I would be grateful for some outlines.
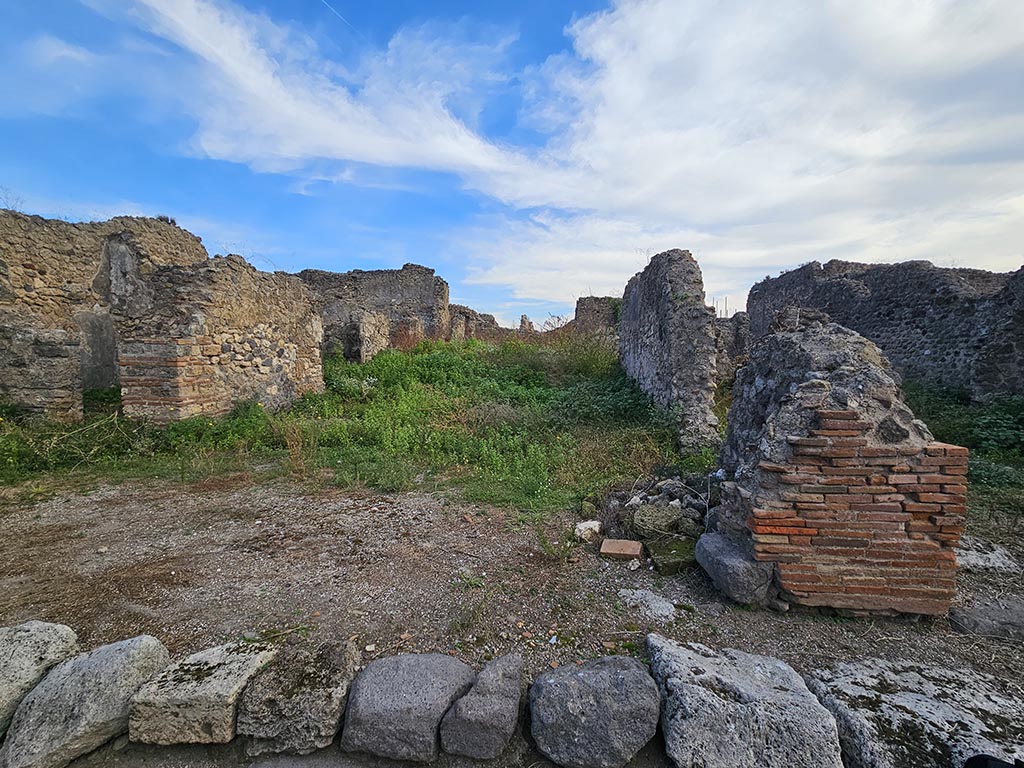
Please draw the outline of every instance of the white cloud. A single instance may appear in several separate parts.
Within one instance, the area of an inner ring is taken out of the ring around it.
[[[471,285],[507,286],[517,298],[567,303],[584,292],[617,293],[653,249],[691,248],[704,268],[709,295],[728,296],[735,307],[756,278],[814,259],[895,260],[922,258],[996,269],[1016,269],[1022,262],[1024,137],[1024,4],[1017,0],[888,0],[752,3],[735,0],[621,0],[606,11],[579,18],[566,30],[573,48],[519,72],[509,71],[505,54],[516,39],[504,31],[432,24],[399,30],[386,47],[340,62],[328,58],[303,30],[221,0],[85,0],[93,7],[174,45],[173,58],[159,45],[149,64],[169,74],[154,90],[154,98],[175,103],[197,119],[194,152],[297,176],[296,189],[315,192],[318,182],[404,186],[396,168],[450,171],[470,188],[507,205],[508,215],[491,215],[450,236],[452,252],[467,259]],[[519,122],[546,135],[542,146],[511,146],[483,135],[478,118],[490,99],[515,86],[526,103]],[[40,66],[87,54],[53,40],[39,46]],[[371,168],[390,171],[377,182]]]

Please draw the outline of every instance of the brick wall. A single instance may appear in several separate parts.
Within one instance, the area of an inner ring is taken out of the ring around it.
[[[166,422],[196,415],[221,415],[241,401],[254,401],[273,408],[286,406],[304,393],[323,391],[321,348],[323,330],[320,315],[306,286],[296,277],[282,273],[261,273],[238,256],[217,257],[194,267],[164,266],[143,279],[141,286],[120,304],[119,326],[122,334],[119,353],[123,408],[127,415]]]
[[[869,446],[868,432],[876,425],[860,420],[858,411],[817,411],[817,427],[807,436],[789,436],[793,456],[790,464],[760,463],[759,468],[773,478],[742,503],[749,509],[748,526],[752,533],[755,559],[775,563],[783,599],[796,604],[866,610],[888,610],[939,615],[947,610],[955,592],[955,548],[965,525],[967,449],[935,442],[910,455],[896,447]]]

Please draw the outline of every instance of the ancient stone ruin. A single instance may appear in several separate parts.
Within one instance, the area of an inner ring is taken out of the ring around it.
[[[543,670],[528,686],[528,724],[533,746],[527,745],[519,725],[524,697],[523,657],[509,654],[490,661],[478,672],[452,656],[432,653],[385,656],[366,663],[352,643],[304,645],[234,642],[203,650],[175,661],[158,638],[144,635],[81,652],[73,629],[37,621],[0,629],[0,657],[10,660],[12,671],[0,681],[0,763],[4,768],[61,767],[117,739],[118,763],[131,764],[141,745],[211,745],[235,742],[249,755],[307,755],[336,743],[348,765],[378,765],[381,759],[453,765],[445,755],[520,765],[535,764],[541,755],[562,768],[624,768],[652,745],[660,725],[667,756],[677,768],[718,765],[818,768],[960,765],[978,751],[1011,760],[1024,756],[1024,744],[1018,731],[1005,725],[1024,709],[1024,700],[988,675],[921,664],[867,659],[811,672],[806,679],[781,659],[671,640],[655,633],[646,637],[650,665],[629,656],[609,656]],[[304,765],[300,758],[286,757],[288,765]],[[306,764],[322,764],[323,753]]]
[[[118,376],[115,318],[111,310],[112,293],[127,294],[132,288],[130,282],[143,278],[162,265],[185,265],[207,259],[207,252],[197,237],[167,222],[155,219],[121,217],[98,223],[73,224],[0,209],[0,345],[5,349],[0,358],[0,392],[21,406],[59,420],[74,420],[82,417],[82,389],[117,386]]]
[[[303,282],[290,274],[260,272],[236,255],[211,259],[188,266],[163,266],[143,278],[131,280],[131,290],[117,289],[112,295],[113,312],[118,316],[118,361],[124,414],[158,421],[227,413],[236,402],[251,401],[273,408],[285,406],[304,394],[324,390],[321,355],[322,328],[320,314]],[[116,238],[109,247],[113,251],[122,246]]]
[[[696,557],[720,589],[738,602],[783,607],[792,604],[854,610],[945,614],[955,592],[955,547],[965,526],[967,449],[936,442],[903,402],[898,376],[875,344],[815,311],[791,309],[780,316],[772,331],[753,345],[749,363],[738,372],[721,465],[729,480],[724,486],[721,506],[711,513],[710,532],[699,540]]]
[[[678,412],[680,445],[687,451],[718,444],[719,424],[714,412],[714,394],[717,382],[717,354],[714,310],[706,305],[701,270],[689,251],[671,250],[654,256],[648,266],[629,281],[623,297],[619,327],[619,351],[623,369],[659,406]]]
[[[578,333],[588,335],[605,335],[613,337],[617,335],[622,302],[621,298],[588,296],[579,298],[576,303],[572,329]]]
[[[752,288],[747,302],[754,337],[766,334],[777,313],[789,305],[823,310],[837,323],[855,330],[877,344],[905,377],[967,392],[978,398],[999,394],[1024,394],[1024,267],[1013,273],[998,274],[981,270],[941,268],[923,260],[891,264],[864,264],[833,260],[823,265],[816,261],[775,278],[766,279]]]
[[[355,271],[340,274],[308,270],[296,276],[258,271],[236,255],[210,259],[199,238],[165,220],[123,217],[100,223],[71,224],[0,210],[0,346],[0,393],[16,405],[61,421],[81,419],[84,390],[119,387],[125,414],[160,421],[224,413],[244,399],[281,408],[303,394],[323,390],[322,353],[342,352],[349,359],[364,361],[386,348],[409,348],[424,339],[501,338],[508,333],[492,317],[448,302],[448,285],[430,269],[410,264],[399,270]]]

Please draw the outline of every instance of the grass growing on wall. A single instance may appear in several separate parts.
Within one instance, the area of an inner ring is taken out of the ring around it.
[[[0,483],[12,484],[43,473],[73,470],[117,476],[164,474],[189,479],[199,475],[277,463],[292,473],[317,473],[343,486],[366,485],[386,490],[405,490],[421,485],[458,485],[469,498],[533,511],[564,506],[650,472],[680,466],[684,461],[673,448],[673,426],[622,373],[613,348],[600,339],[564,335],[544,344],[510,341],[503,344],[426,342],[410,352],[386,351],[362,366],[334,358],[325,363],[326,393],[303,398],[286,411],[274,414],[255,404],[242,404],[224,419],[195,418],[161,427],[135,422],[103,407],[94,407],[84,424],[60,425],[22,418],[9,409],[0,413]],[[703,469],[704,459],[690,458],[684,469]]]

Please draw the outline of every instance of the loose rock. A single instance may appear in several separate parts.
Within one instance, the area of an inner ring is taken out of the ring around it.
[[[523,661],[520,655],[507,655],[490,662],[479,673],[470,691],[452,706],[442,720],[440,730],[441,745],[445,752],[480,759],[492,759],[500,756],[513,736],[518,720],[522,694],[521,684]]]
[[[590,520],[576,524],[574,533],[577,540],[587,543],[595,541],[600,537],[602,528],[601,522],[597,520]]]
[[[676,610],[674,604],[669,600],[648,590],[635,590],[623,589],[618,592],[619,597],[628,606],[637,610],[640,616],[645,620],[658,623],[670,623],[676,619]]]
[[[668,754],[678,768],[700,768],[713,765],[734,768],[761,768],[765,766],[786,766],[790,768],[842,768],[836,722],[815,698],[799,675],[783,661],[727,649],[719,653],[698,644],[681,645],[658,635],[647,636],[653,672],[665,702],[661,720]]]
[[[537,678],[530,690],[531,730],[539,750],[551,760],[564,768],[622,768],[652,739],[656,732],[660,705],[658,690],[646,667],[635,659],[619,656],[611,656],[590,661],[581,666],[564,666]]]
[[[130,737],[132,741],[164,745],[194,743],[228,743],[235,737],[238,702],[244,688],[255,675],[275,657],[276,650],[268,644],[250,643],[233,643],[201,651],[173,664],[142,688],[133,700],[130,719]]]
[[[77,654],[79,650],[76,633],[68,626],[35,621],[31,621],[17,626],[0,628],[0,740],[6,732],[18,704],[52,666]]]
[[[0,754],[0,765],[4,768],[62,768],[76,758],[91,751],[128,730],[130,702],[139,688],[168,665],[170,659],[167,649],[156,639],[148,635],[103,646],[57,665],[22,700],[15,713]]]
[[[1015,574],[1021,572],[1022,567],[1005,548],[979,538],[965,535],[961,539],[956,555],[958,564],[962,569],[977,571],[989,571]]]
[[[959,631],[969,634],[1012,639],[1024,640],[1024,598],[1011,596],[1004,597],[980,597],[968,606],[951,609],[949,616],[950,624]]]
[[[361,751],[382,757],[431,763],[438,755],[438,731],[441,720],[452,704],[469,690],[475,679],[473,672],[467,665],[451,657],[438,654],[406,654],[374,660],[357,677],[351,688],[340,747],[347,751]]]
[[[774,575],[774,564],[756,561],[734,540],[722,533],[714,532],[705,534],[698,540],[695,552],[697,560],[711,578],[718,590],[738,603],[752,605],[765,605],[770,602]]]
[[[329,745],[337,735],[347,699],[349,687],[361,659],[359,650],[353,641],[341,647],[324,645],[312,650],[301,646],[288,646],[248,684],[240,700],[236,730],[238,734],[251,737],[246,750],[250,756],[272,753],[306,754]]]
[[[647,546],[650,557],[657,571],[664,575],[673,575],[696,565],[695,549],[697,541],[691,538],[664,538],[656,541],[648,542]]]
[[[831,669],[814,672],[807,681],[810,688],[837,719],[846,768],[944,768],[961,765],[974,754],[988,754],[1011,763],[1024,757],[1024,698],[994,678],[965,669],[954,670],[916,663],[867,660],[841,664]]]

